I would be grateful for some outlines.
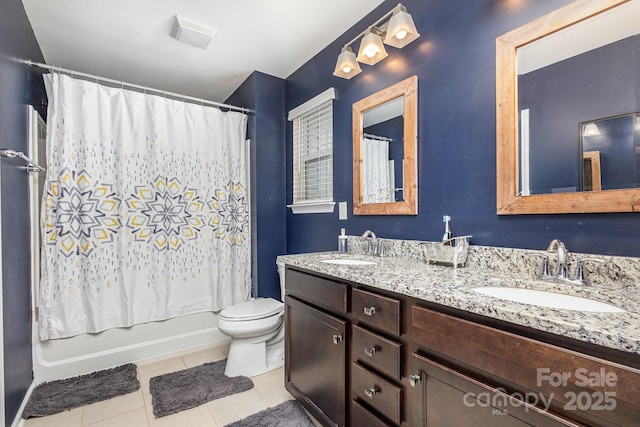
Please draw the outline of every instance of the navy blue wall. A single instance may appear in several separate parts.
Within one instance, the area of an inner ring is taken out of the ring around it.
[[[226,102],[236,105],[244,106],[254,110],[256,114],[250,114],[248,135],[251,140],[251,190],[252,222],[252,281],[258,296],[281,299],[278,274],[275,262],[277,256],[286,253],[286,217],[284,207],[286,202],[285,195],[285,80],[258,72],[254,72],[231,96]]]
[[[566,0],[509,1],[501,0],[454,1],[448,0],[409,0],[403,2],[415,20],[421,37],[400,51],[388,46],[389,57],[374,66],[362,65],[364,71],[349,81],[332,76],[336,59],[343,45],[396,5],[397,1],[387,1],[286,79],[286,109],[291,109],[330,87],[336,88],[337,98],[334,102],[334,196],[336,201],[348,201],[350,215],[348,221],[339,221],[337,211],[332,214],[295,215],[287,211],[287,248],[290,253],[335,249],[340,227],[346,227],[348,234],[359,234],[370,228],[382,237],[427,240],[440,240],[443,231],[442,214],[452,215],[452,227],[455,234],[473,234],[473,244],[542,249],[554,238],[563,239],[570,251],[636,256],[640,256],[640,216],[631,213],[599,214],[496,216],[495,140],[495,39],[500,35],[570,2]],[[418,124],[419,216],[352,216],[352,187],[351,104],[413,74],[419,78]],[[292,178],[291,126],[287,124],[287,202],[291,204]]]
[[[30,296],[30,248],[28,190],[28,177],[22,161],[2,159],[0,163],[0,175],[2,255],[1,266],[2,270],[4,359],[5,415],[4,421],[8,426],[13,421],[32,379]],[[0,4],[0,147],[28,152],[27,129],[27,104],[31,103],[31,91],[42,93],[42,82],[38,75],[33,75],[30,68],[16,63],[16,59],[30,59],[43,62],[43,58],[20,0],[3,0]],[[35,104],[40,105],[39,99]]]
[[[633,112],[640,110],[640,95],[639,86],[634,86],[638,72],[637,65],[640,60],[640,35],[619,41],[520,76],[518,88],[520,109],[530,109],[530,136],[531,144],[530,163],[531,167],[530,184],[532,194],[550,193],[552,188],[571,187],[580,188],[581,172],[580,123]],[[633,152],[628,152],[628,161],[633,162]]]

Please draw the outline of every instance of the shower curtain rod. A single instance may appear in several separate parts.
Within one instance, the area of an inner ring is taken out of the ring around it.
[[[21,60],[21,62],[30,66],[46,69],[54,72],[65,73],[69,74],[71,77],[76,76],[80,76],[89,79],[110,83],[124,87],[137,89],[145,92],[155,92],[163,95],[164,96],[169,96],[174,98],[181,99],[186,102],[188,100],[197,103],[209,105],[221,108],[225,108],[241,112],[249,113],[253,113],[254,111],[246,108],[207,100],[202,98],[197,98],[181,94],[134,84],[90,74],[75,71],[70,69],[34,62],[30,60]]]
[[[388,137],[375,135],[373,134],[364,133],[363,136],[366,138],[377,140],[393,142],[393,139]]]

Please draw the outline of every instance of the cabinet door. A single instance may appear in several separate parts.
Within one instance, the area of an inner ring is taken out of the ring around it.
[[[317,418],[327,425],[341,426],[345,425],[346,390],[346,321],[335,317],[312,307],[287,295],[285,300],[286,320],[285,330],[286,338],[286,351],[285,362],[286,388]]]
[[[530,405],[519,399],[517,394],[509,395],[504,389],[491,386],[413,352],[411,363],[411,380],[413,399],[412,425],[434,427],[465,427],[488,426],[512,427],[529,426],[578,426],[569,421]]]

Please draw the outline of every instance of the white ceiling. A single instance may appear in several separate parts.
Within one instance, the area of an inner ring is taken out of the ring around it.
[[[380,4],[383,0],[114,0],[22,0],[28,17],[47,64],[181,94],[222,102],[255,70],[281,78],[286,78]],[[207,50],[180,43],[169,36],[175,14],[218,29]]]

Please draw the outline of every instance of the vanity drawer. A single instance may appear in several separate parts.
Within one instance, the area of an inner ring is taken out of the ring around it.
[[[370,412],[356,401],[352,401],[351,418],[351,427],[386,427],[389,425],[387,423],[382,421],[377,417]]]
[[[401,420],[402,389],[394,384],[383,379],[374,373],[357,364],[355,362],[352,366],[352,393],[360,400],[370,405],[393,422],[399,424]]]
[[[343,313],[347,313],[347,287],[345,284],[287,268],[285,273],[286,293],[309,302],[313,304],[330,310],[334,312]]]
[[[552,399],[551,410],[559,414],[581,422],[609,425],[603,419],[621,425],[636,425],[640,411],[640,371],[632,368],[476,323],[454,317],[422,307],[412,306],[412,340],[429,351],[436,352],[457,363],[466,365],[511,382],[520,388]],[[593,406],[575,398],[592,399]],[[607,400],[597,402],[603,395]]]
[[[359,361],[376,369],[396,379],[401,380],[401,344],[395,342],[382,337],[353,324],[352,331],[352,355],[354,361]]]
[[[396,299],[383,296],[362,290],[358,289],[352,289],[352,310],[354,318],[379,329],[398,336],[400,335],[400,301]]]

